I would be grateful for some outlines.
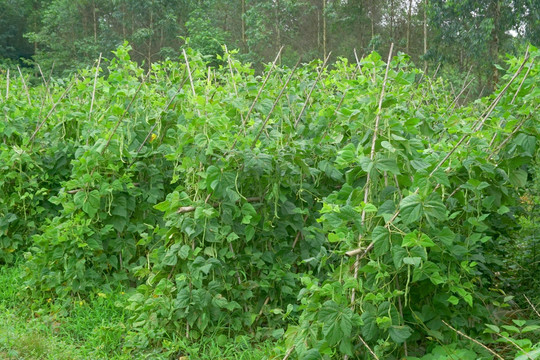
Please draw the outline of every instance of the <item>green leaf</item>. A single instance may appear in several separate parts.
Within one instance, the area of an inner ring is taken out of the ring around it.
[[[345,337],[340,341],[339,351],[344,354],[348,354],[350,356],[354,355],[353,354],[353,345],[350,337]]]
[[[496,333],[499,333],[500,332],[500,328],[498,326],[490,324],[485,324],[485,326],[489,328],[491,330]]]
[[[427,220],[433,225],[434,223],[444,221],[446,218],[446,214],[447,210],[440,197],[438,194],[431,194],[427,200],[424,204],[423,210],[425,214]]]
[[[533,359],[535,360],[539,358],[540,358],[540,349],[534,349],[536,350],[529,351],[524,354],[519,356],[514,359],[516,360],[529,360]]]
[[[409,247],[416,246],[417,244],[417,239],[418,237],[417,232],[416,230],[412,232],[405,235],[402,241],[402,247]]]
[[[453,243],[456,236],[454,232],[447,227],[444,227],[437,235],[437,240],[448,247],[452,246]]]
[[[215,190],[219,182],[220,176],[221,178],[221,173],[220,169],[213,165],[212,165],[207,168],[206,176],[206,180],[207,190]]]
[[[431,247],[435,246],[435,244],[426,234],[422,233],[421,234],[418,242],[418,246],[419,245],[423,247]]]
[[[402,262],[408,265],[414,265],[412,266],[417,267],[419,266],[421,262],[421,258],[419,257],[404,257]]]
[[[450,182],[448,177],[446,173],[443,169],[438,169],[433,175],[433,177],[436,181],[438,183],[445,186],[450,187]]]
[[[521,331],[523,333],[535,331],[540,329],[540,326],[538,325],[527,325],[529,326],[525,326]]]
[[[400,203],[400,209],[402,221],[406,224],[410,224],[420,219],[422,215],[422,205],[419,194],[413,194],[404,198]]]
[[[386,141],[382,141],[381,144],[382,147],[388,150],[393,153],[397,150],[392,146],[390,142]]]
[[[459,299],[458,298],[454,296],[450,296],[447,300],[449,302],[454,305],[457,305],[459,303]]]
[[[431,282],[436,285],[444,284],[446,281],[446,279],[437,272],[434,272],[428,276]]]
[[[100,195],[98,190],[92,190],[92,191],[88,193],[87,197],[82,207],[83,211],[87,213],[90,217],[93,217],[97,212],[100,208]]]
[[[174,266],[177,262],[179,244],[173,244],[166,253],[162,260],[162,264],[168,266]]]
[[[503,206],[500,207],[497,211],[498,214],[502,215],[509,212],[510,210],[509,208],[503,205]]]
[[[299,358],[301,360],[318,360],[322,358],[322,357],[318,349],[313,348],[308,350],[307,351],[302,353]]]
[[[245,229],[245,234],[246,242],[248,242],[252,240],[255,234],[255,229],[253,226],[249,225],[247,225]]]
[[[188,255],[189,255],[190,247],[187,245],[183,245],[180,249],[178,253],[179,257],[182,259],[187,259]]]
[[[369,304],[365,306],[364,311],[361,316],[361,319],[363,323],[361,330],[363,336],[366,341],[370,341],[376,339],[379,334],[379,332],[376,320],[376,311],[372,305]]]
[[[382,158],[375,161],[375,168],[381,171],[385,171],[395,175],[400,174],[400,172],[395,159],[387,158]]]
[[[362,156],[359,160],[360,165],[363,171],[367,172],[365,173],[370,173],[374,165],[374,161],[373,163],[370,158],[365,156]]]
[[[416,170],[423,170],[429,167],[430,165],[429,163],[422,159],[414,159],[416,160],[412,160],[410,164]]]
[[[86,196],[86,192],[82,191],[79,191],[74,195],[73,200],[74,204],[79,208],[83,208],[82,207],[85,201]]]
[[[406,339],[410,337],[412,333],[412,332],[411,328],[405,325],[406,326],[395,326],[395,325],[390,327],[389,332],[390,337],[391,337],[394,342],[400,344],[406,341]]]
[[[520,329],[515,326],[511,325],[501,325],[501,327],[508,331],[512,333],[516,333],[516,334],[520,333]]]
[[[337,165],[343,168],[344,167],[348,166],[355,161],[356,157],[356,148],[353,143],[348,143],[343,149],[339,151],[336,160]]]
[[[323,324],[323,333],[330,346],[337,344],[344,336],[349,337],[352,330],[352,317],[353,315],[351,310],[347,308],[343,309],[333,301],[326,301],[319,312],[319,319]]]
[[[404,236],[402,243],[402,246],[405,247],[421,246],[424,247],[431,247],[435,246],[435,244],[426,234],[422,233],[420,233],[416,230]]]
[[[382,226],[378,226],[373,229],[372,238],[374,242],[374,246],[373,249],[375,256],[381,256],[388,252],[390,248],[390,243],[389,238],[390,234],[387,228]]]
[[[395,268],[398,269],[400,268],[403,262],[403,259],[408,255],[406,250],[403,247],[396,245],[392,247],[392,256]]]
[[[515,169],[515,170],[509,172],[509,179],[512,185],[516,186],[517,187],[523,187],[526,185],[527,181],[527,176],[528,178],[527,172],[521,169]]]

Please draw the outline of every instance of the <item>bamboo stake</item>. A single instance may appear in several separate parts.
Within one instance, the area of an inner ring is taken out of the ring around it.
[[[190,69],[189,61],[186,53],[184,48],[183,50],[183,54],[185,59],[188,75],[189,73],[189,78],[191,86],[193,97],[196,98],[196,92],[194,86],[193,78],[192,77],[192,73]],[[201,115],[199,109],[196,109],[197,113],[200,118]]]
[[[530,72],[533,67],[535,60],[536,59],[533,59],[523,78],[519,85],[517,90],[514,95],[510,103],[511,104],[513,104],[518,94],[521,89],[524,82],[528,76]]]
[[[297,234],[294,240],[292,245],[292,249],[294,249],[301,236],[302,236],[301,231],[302,230],[298,230]],[[303,225],[301,226],[304,226],[306,221],[307,221],[308,215],[305,215],[304,219],[303,217]]]
[[[479,130],[481,128],[473,125],[473,131],[470,133],[464,134],[445,157],[437,165],[428,176],[428,178],[433,177],[434,173],[440,169],[448,159],[461,145],[465,140]],[[360,257],[360,259],[366,255],[374,247],[374,242],[372,241],[365,250],[360,248],[359,248],[346,252],[347,257],[356,255]],[[512,79],[505,87],[501,93],[492,103],[488,108],[489,110],[486,115],[489,116],[495,107],[493,104],[497,104],[500,99],[513,80],[518,76],[516,74]],[[511,136],[516,133],[526,120],[525,118],[509,136],[488,158],[489,159],[499,150],[503,147],[506,142],[510,140]],[[397,209],[393,216],[384,224],[387,229],[393,221],[399,216],[401,210]],[[479,123],[485,116],[482,116],[475,124]],[[417,194],[420,190],[417,188],[413,194]],[[440,184],[435,187],[435,190],[439,188]],[[528,57],[527,56],[522,65],[523,66]],[[529,117],[536,112],[532,111]],[[539,105],[534,109],[536,110],[540,105]],[[519,68],[516,73],[517,74],[519,72]]]
[[[37,64],[38,68],[46,90],[48,96],[51,97],[50,91],[48,83],[45,79],[44,75],[41,68],[39,64]],[[45,101],[46,100],[42,101],[45,102]]]
[[[9,94],[10,82],[10,69],[7,70],[6,83],[6,102],[9,98]]]
[[[529,299],[526,295],[523,295],[528,303],[539,318],[540,318],[540,314],[536,308]]]
[[[471,133],[464,134],[458,142],[452,149],[435,168],[429,175],[431,178],[435,172],[440,168],[457,149],[463,142],[473,134],[479,131],[483,126],[485,122],[497,105],[504,94],[512,83],[517,77],[522,70],[525,64],[529,57],[528,48],[524,60],[514,75],[491,104],[486,111],[485,115],[483,116],[473,124],[473,128]],[[470,142],[470,138],[467,144],[467,146]]]
[[[22,83],[25,90],[28,102],[30,106],[32,105],[31,102],[31,100],[28,88],[25,81],[24,77],[18,65],[17,67],[18,71],[21,77]]]
[[[368,350],[374,358],[374,359],[379,360],[379,359],[372,349],[369,346],[365,341],[359,334],[358,336],[360,340],[363,344]]]
[[[282,88],[279,94],[273,104],[271,109],[261,127],[261,128],[252,143],[251,148],[252,149],[254,148],[261,134],[269,120],[271,115],[273,112],[276,106],[283,94],[294,74],[297,68],[300,63],[300,59],[299,59],[294,67]]]
[[[102,156],[108,147],[121,122],[122,122],[129,110],[134,102],[134,101],[141,89],[143,84],[144,84],[150,75],[150,70],[142,80],[131,99],[131,100],[127,107],[117,121],[114,128],[105,145],[102,149],[100,153]]]
[[[518,87],[510,103],[511,104],[513,104],[524,82],[528,76],[530,71],[532,68],[534,64],[534,59],[533,59],[528,69]],[[491,140],[488,147],[492,146],[497,136],[497,133],[494,133]],[[504,119],[502,119],[499,125],[500,128],[504,127],[505,123]]]
[[[514,341],[511,339],[499,333],[495,334],[503,338],[513,345],[523,353],[529,360],[534,360],[537,358],[535,357],[534,359],[528,354],[531,352],[527,351],[526,351]]]
[[[497,96],[488,108],[483,116],[477,121],[473,125],[473,133],[479,131],[483,126],[485,122],[501,99],[508,89],[513,82],[521,72],[523,69],[530,56],[529,53],[529,48],[527,48],[523,61],[520,66],[506,85]],[[466,143],[469,144],[470,140]]]
[[[71,194],[75,194],[79,192],[87,190],[87,189],[81,188],[76,188],[78,189],[74,189],[66,191],[66,193]],[[136,182],[131,184],[135,187],[139,187],[140,185],[141,184]],[[92,188],[89,189],[90,191]]]
[[[485,345],[458,330],[457,330],[443,320],[441,320],[445,325],[458,334],[464,337],[478,345],[482,347],[489,352],[499,359],[501,360],[505,360],[504,358],[499,355],[494,351]]]
[[[261,86],[259,89],[257,94],[244,120],[243,126],[247,123],[248,119],[256,104],[270,76],[274,69],[283,49],[283,45],[279,50]]]
[[[382,103],[384,98],[385,92],[385,88],[387,80],[392,56],[393,48],[394,44],[392,43],[389,51],[387,64],[379,98],[378,109],[375,121],[375,126],[373,135],[372,139],[370,155],[370,160],[373,161],[375,156],[375,149],[379,128],[380,120],[382,109]],[[366,184],[364,186],[364,203],[368,203],[369,197],[369,190],[371,183],[371,177],[369,171],[367,174]],[[361,257],[359,253],[358,255],[357,253],[354,265],[354,279],[356,280],[358,277],[359,265]],[[355,290],[353,287],[351,297],[351,306],[354,306],[355,298]],[[363,225],[365,221],[366,212],[364,207],[361,216],[361,224]],[[362,236],[359,235],[358,247],[361,245]],[[365,251],[364,256],[368,253]]]
[[[231,61],[229,52],[228,51],[226,44],[225,47],[225,51],[227,56],[227,60],[231,76],[231,79],[235,93],[238,97],[238,92],[235,80],[234,79],[234,73],[233,73]]]
[[[294,127],[296,128],[305,110],[310,99],[312,93],[318,82],[319,81],[327,63],[327,62],[331,55],[331,51],[324,61],[316,79],[309,92],[303,107],[300,113],[295,122]]]
[[[398,306],[401,319],[404,319],[403,312],[403,307],[401,299],[401,296],[398,296]],[[403,344],[404,353],[405,357],[408,357],[408,352],[407,341],[404,341]],[[396,273],[395,280],[396,288],[399,292],[400,290],[400,289],[398,276]]]
[[[232,82],[236,97],[237,95],[238,97],[238,92],[236,82],[234,78],[234,72],[233,72],[231,60],[230,55],[228,52],[227,46],[225,44],[225,52],[226,50],[228,64],[231,76],[231,82]],[[242,122],[243,123],[244,123],[244,119],[243,114],[240,114],[240,115]]]
[[[91,120],[94,102],[95,100],[95,96],[97,81],[101,59],[102,57],[102,53],[100,53],[99,56],[94,77],[94,81],[92,95],[90,107],[89,116],[89,121]]]
[[[249,109],[245,117],[242,121],[241,127],[243,132],[245,133],[245,127],[248,121],[249,117],[253,110],[269,78],[275,67],[278,60],[283,49],[283,45],[279,50],[264,80],[258,91],[258,92]],[[235,147],[239,138],[239,133],[235,139],[232,145],[230,150],[233,150]]]
[[[536,106],[536,107],[527,117],[523,119],[507,137],[501,143],[488,157],[487,159],[490,160],[496,153],[502,149],[507,142],[511,140],[511,139],[521,128],[526,121],[531,118],[532,115],[535,114],[536,110],[540,107],[540,104]]]
[[[290,348],[289,348],[282,360],[287,360],[290,356],[294,350],[295,349],[295,345],[294,345]]]
[[[65,90],[62,94],[58,101],[55,103],[49,112],[39,125],[37,127],[32,135],[28,141],[32,144],[38,132],[44,124],[48,118],[52,115],[57,106],[63,99],[73,86],[77,78],[75,76],[74,78],[70,84]]]
[[[344,90],[339,102],[334,111],[333,114],[336,115],[340,108],[350,88],[348,88]],[[330,129],[334,122],[334,120],[332,120],[328,126],[327,125],[323,134],[320,139],[319,143],[323,141],[327,134],[329,129]],[[356,71],[357,69],[361,71],[358,67],[353,70],[352,76],[354,77],[356,75]]]
[[[258,314],[253,323],[256,323],[262,315],[264,310],[264,308],[268,303],[270,299],[269,295],[265,300]]]
[[[170,105],[177,95],[179,94],[188,78],[186,77],[185,72],[186,72],[184,69],[183,78],[177,90],[162,110],[162,112],[166,110]],[[132,165],[134,161],[136,156],[139,154],[143,147],[151,136],[154,130],[157,125],[157,121],[156,121],[147,134],[144,140],[138,148],[136,152],[135,156],[130,165]]]
[[[451,107],[453,109],[458,100],[463,93],[468,87],[475,79],[474,77],[465,85],[464,85],[460,92],[454,99],[451,104],[447,107],[447,109],[448,111]]]
[[[357,53],[356,48],[353,50],[357,66],[357,68],[361,75],[364,75],[361,69],[361,67],[359,59]]]

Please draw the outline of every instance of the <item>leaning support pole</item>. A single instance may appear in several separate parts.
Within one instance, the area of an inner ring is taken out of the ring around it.
[[[45,123],[49,117],[53,114],[57,106],[63,99],[71,89],[73,86],[77,78],[75,77],[70,84],[65,90],[46,116],[36,128],[34,132],[31,136],[29,140],[30,143],[32,144],[35,138],[35,137],[41,128]]]
[[[178,94],[179,94],[188,78],[185,74],[186,70],[184,72],[183,78],[177,90],[169,100],[161,112],[163,112],[168,109],[171,104]],[[150,129],[147,134],[145,138],[138,148],[134,157],[130,165],[132,165],[138,155],[151,136],[154,130],[158,123],[157,120]]]
[[[102,56],[102,52],[101,54],[100,52],[98,60],[94,77],[94,81],[92,93],[90,108],[89,113],[89,120],[91,120],[94,102],[95,102],[95,95],[97,83],[97,80],[99,72],[100,64]]]
[[[143,85],[146,81],[150,75],[149,71],[145,78],[144,77],[135,92],[130,102],[127,107],[117,121],[114,128],[105,145],[102,149],[100,153],[102,155],[104,154],[110,143],[119,126],[129,111]]]
[[[274,102],[272,107],[261,127],[261,128],[252,143],[251,148],[252,149],[254,148],[259,138],[270,118],[270,117],[288,85],[295,72],[297,68],[300,63],[300,58],[292,70],[289,76],[281,90],[279,94]]]
[[[527,52],[523,62],[512,78],[503,89],[500,93],[487,108],[485,113],[474,123],[472,132],[464,134],[446,155],[435,167],[428,176],[428,178],[432,178],[435,173],[443,166],[450,157],[462,144],[466,140],[481,129],[485,121],[489,116],[499,101],[510,85],[517,77],[523,68],[529,57]],[[346,255],[351,256],[360,256],[360,259],[368,254],[373,249],[374,243],[373,240],[366,249],[359,248],[346,252]],[[391,218],[384,225],[387,229],[399,215],[401,210],[397,209]],[[517,131],[515,128],[514,132],[487,158],[489,159],[494,156],[494,155]],[[419,190],[418,187],[412,194],[418,194]],[[516,127],[519,129],[525,121],[523,121]],[[434,192],[440,185],[440,184],[435,187]]]
[[[392,43],[389,51],[387,64],[379,98],[378,109],[375,121],[374,133],[372,139],[370,155],[370,160],[373,161],[375,156],[375,148],[378,134],[381,115],[382,109],[382,105],[385,93],[385,88],[387,80],[393,49],[394,44]],[[364,203],[367,203],[369,198],[369,188],[371,184],[371,177],[368,171],[366,183],[364,187]],[[354,279],[356,280],[358,277],[359,265],[361,258],[360,254],[357,254],[354,265]],[[353,287],[351,297],[351,306],[354,307],[355,297],[355,290]],[[361,215],[361,223],[364,225],[366,213],[364,208]],[[362,235],[359,235],[359,242],[358,246],[361,246]]]
[[[26,82],[22,73],[18,65],[17,67],[18,71],[21,77],[22,82],[23,86],[24,87],[28,102],[29,105],[32,106],[31,100],[28,88],[26,84]]]
[[[330,52],[323,62],[321,69],[318,73],[318,75],[316,79],[309,92],[303,107],[298,117],[295,122],[294,126],[296,128],[305,110],[310,99],[312,93],[317,84],[320,79],[325,68],[328,60],[330,58],[331,52]]]
[[[283,45],[278,52],[265,78],[262,84],[259,89],[257,94],[250,107],[245,117],[242,121],[241,127],[243,132],[245,132],[245,127],[248,121],[249,117],[255,106],[270,76],[274,69],[283,49]],[[234,150],[240,135],[240,131],[232,145],[230,150]]]

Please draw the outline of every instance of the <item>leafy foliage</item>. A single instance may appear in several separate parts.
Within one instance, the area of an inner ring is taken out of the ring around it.
[[[225,51],[219,68],[210,68],[201,54],[187,50],[187,61],[154,63],[147,73],[130,59],[128,44],[119,48],[103,74],[100,68],[83,70],[68,80],[31,88],[28,98],[21,79],[11,79],[4,106],[8,121],[1,127],[2,152],[1,243],[5,262],[16,253],[26,256],[26,286],[34,291],[59,297],[109,290],[114,283],[132,286],[127,306],[132,315],[127,343],[131,348],[174,347],[169,341],[183,337],[196,340],[208,335],[255,333],[257,338],[274,337],[299,358],[325,358],[346,355],[361,359],[367,346],[384,358],[440,352],[440,346],[456,336],[443,321],[471,333],[482,334],[485,323],[494,323],[486,298],[498,296],[490,291],[499,260],[492,254],[510,226],[518,226],[512,213],[529,178],[529,170],[535,159],[538,130],[538,50],[531,47],[529,59],[510,58],[504,81],[510,84],[489,97],[455,110],[442,80],[425,79],[404,54],[397,54],[387,65],[376,52],[353,65],[342,59],[330,70],[317,61],[292,69],[269,65],[261,78]],[[483,355],[486,350],[476,347],[462,351]]]

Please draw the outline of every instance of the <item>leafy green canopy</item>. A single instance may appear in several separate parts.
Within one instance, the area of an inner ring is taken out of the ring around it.
[[[5,121],[0,124],[0,246],[3,261],[11,262],[14,254],[25,252],[27,286],[34,291],[64,296],[107,290],[121,283],[134,287],[128,306],[132,313],[129,347],[162,346],[164,340],[183,336],[196,339],[206,334],[255,332],[283,339],[286,348],[303,359],[344,355],[366,357],[366,345],[385,358],[422,353],[430,344],[443,343],[456,336],[442,321],[478,332],[491,312],[485,301],[497,261],[486,252],[505,231],[501,223],[515,224],[512,210],[529,178],[529,165],[537,154],[539,51],[532,47],[526,59],[511,58],[503,89],[466,107],[454,108],[455,97],[440,80],[426,78],[400,53],[387,65],[376,52],[353,65],[341,60],[331,70],[316,62],[289,69],[268,65],[262,78],[225,52],[222,68],[209,68],[200,55],[188,50],[182,62],[154,63],[148,73],[129,59],[129,45],[118,48],[104,75],[99,67],[79,72],[75,77],[28,88],[21,78],[0,78]]]

